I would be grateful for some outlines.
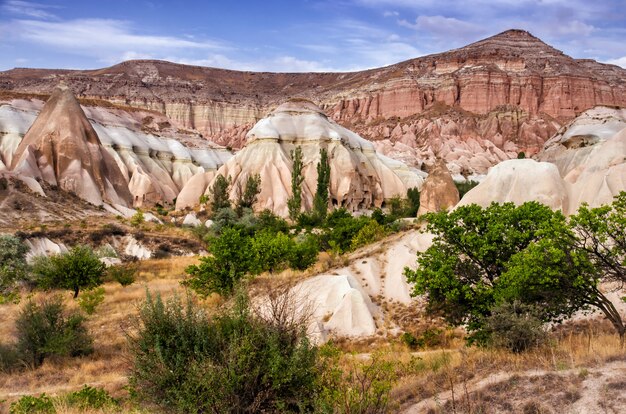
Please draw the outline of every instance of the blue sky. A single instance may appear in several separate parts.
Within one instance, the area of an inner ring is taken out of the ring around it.
[[[412,58],[455,48],[511,28],[525,29],[573,57],[594,59],[626,66],[626,0],[472,0],[462,1],[440,0],[336,0],[250,1],[222,0],[158,1],[128,0],[34,1],[0,0],[0,71],[16,67],[72,68],[84,69],[105,67],[128,59],[151,58],[198,65],[244,70],[289,72],[318,71],[348,71],[383,66]]]

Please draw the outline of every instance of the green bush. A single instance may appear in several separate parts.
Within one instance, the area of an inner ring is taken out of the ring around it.
[[[289,258],[289,266],[293,269],[304,270],[314,264],[317,260],[319,249],[319,242],[316,236],[310,234],[300,238],[295,242]]]
[[[371,220],[364,226],[360,229],[356,235],[352,238],[351,243],[351,250],[354,250],[358,248],[382,239],[387,233],[384,227],[374,220]]]
[[[273,272],[283,270],[287,267],[289,259],[292,255],[292,251],[295,243],[286,235],[281,232],[275,233],[264,230],[256,234],[252,240],[251,247],[252,255],[250,270],[252,274],[257,274],[268,271]]]
[[[494,347],[505,348],[513,352],[518,353],[543,344],[547,340],[547,335],[543,328],[543,322],[538,316],[540,313],[536,306],[524,304],[517,302],[511,303],[507,302],[494,307],[491,314],[487,319],[486,326],[486,330],[489,335],[489,344]]]
[[[20,366],[20,358],[19,354],[16,349],[15,346],[11,345],[0,344],[0,372],[10,372],[16,369]]]
[[[52,414],[56,413],[52,399],[44,393],[38,397],[28,396],[23,396],[17,401],[11,404],[9,414]]]
[[[107,270],[107,277],[111,280],[115,281],[119,283],[125,287],[130,285],[135,282],[135,279],[138,268],[137,264],[132,263],[128,264],[123,264],[110,266]]]
[[[456,185],[458,192],[459,190],[459,197],[461,198],[468,192],[479,184],[478,182],[471,180],[466,180],[468,181],[460,182],[456,182],[455,180],[455,187]]]
[[[130,223],[133,227],[137,227],[144,223],[145,219],[144,214],[141,209],[137,209],[136,213],[130,218]]]
[[[102,278],[105,273],[106,267],[99,259],[92,249],[86,246],[76,246],[66,253],[47,257],[41,256],[36,259],[33,265],[33,273],[38,276],[37,281],[40,287],[47,288],[59,288],[73,290],[75,299],[78,296],[79,290],[85,288],[87,289],[96,287],[102,284]]]
[[[369,361],[363,362],[352,356],[340,363],[342,355],[339,350],[331,345],[326,345],[320,349],[321,363],[318,393],[316,397],[316,412],[332,414],[355,414],[384,413],[389,411],[391,407],[390,394],[393,386],[398,377],[396,363],[388,360],[380,353],[373,353]]]
[[[72,392],[64,396],[66,403],[71,406],[83,410],[98,409],[114,407],[118,405],[118,401],[111,396],[106,390],[99,388],[95,388],[90,386],[84,385],[82,389],[78,391]]]
[[[89,315],[93,314],[98,306],[104,301],[104,288],[100,287],[98,288],[94,288],[84,291],[82,295],[77,299],[79,305],[82,310]]]
[[[4,234],[0,234],[0,295],[7,295],[11,293],[15,286],[16,282],[25,278],[27,274],[28,267],[26,261],[26,255],[28,248],[21,240],[13,236]]]
[[[20,357],[25,363],[34,367],[40,366],[46,358],[53,356],[79,356],[88,354],[92,352],[92,340],[83,324],[84,318],[78,314],[66,312],[63,304],[59,296],[39,303],[28,302],[20,312],[15,324],[17,333],[16,349]]]
[[[409,348],[413,350],[418,348],[419,347],[418,340],[414,335],[408,332],[404,332],[400,337],[400,341]]]
[[[173,411],[186,413],[223,412],[301,412],[312,411],[317,382],[316,349],[308,341],[301,326],[294,326],[259,319],[249,312],[246,297],[238,296],[234,307],[210,318],[190,300],[184,306],[177,298],[164,303],[159,296],[153,299],[149,294],[140,311],[138,334],[129,338],[133,361],[131,382],[140,397]]]

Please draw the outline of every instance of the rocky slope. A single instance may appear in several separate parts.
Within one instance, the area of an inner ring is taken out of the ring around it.
[[[493,202],[514,202],[518,204],[532,200],[543,203],[566,214],[573,214],[583,202],[593,207],[611,203],[615,195],[622,191],[626,191],[626,110],[600,106],[586,111],[563,128],[547,142],[544,150],[537,155],[538,162],[530,159],[506,161],[492,168],[483,182],[466,194],[458,205],[475,203],[486,206]]]
[[[311,210],[317,183],[317,168],[321,149],[327,149],[331,169],[329,192],[330,199],[334,207],[345,207],[351,211],[380,206],[387,200],[395,196],[404,197],[409,188],[421,188],[423,178],[419,171],[410,169],[402,163],[378,154],[371,143],[331,120],[313,103],[303,100],[292,100],[281,105],[257,123],[248,133],[246,146],[220,168],[217,173],[232,180],[230,195],[235,200],[245,187],[247,179],[258,174],[261,179],[261,189],[255,208],[268,209],[284,217],[288,216],[287,201],[291,194],[291,184],[293,164],[291,153],[297,147],[301,147],[304,180],[302,186],[302,207],[306,210]],[[196,205],[201,195],[208,194],[212,184],[213,174],[202,173],[188,182],[177,201],[177,209]]]
[[[166,115],[179,127],[197,130],[213,141],[236,148],[243,146],[247,130],[267,112],[288,98],[298,96],[313,100],[333,119],[375,143],[378,149],[391,156],[419,166],[423,159],[430,163],[437,154],[444,158],[453,174],[483,174],[492,165],[515,156],[521,151],[531,154],[541,149],[545,141],[563,124],[579,113],[596,105],[626,105],[626,70],[588,60],[573,59],[524,31],[510,30],[453,51],[418,58],[383,68],[351,73],[302,73],[298,74],[242,72],[180,65],[158,61],[129,61],[104,69],[85,71],[16,69],[0,73],[0,90],[36,94],[48,94],[60,80],[65,80],[77,95],[157,111]]]
[[[196,133],[178,130],[164,115],[158,113],[103,105],[78,105],[67,88],[59,98],[61,92],[54,92],[48,104],[36,98],[24,99],[0,99],[0,170],[5,174],[14,167],[28,186],[39,194],[44,195],[33,177],[45,178],[37,171],[41,167],[50,175],[41,163],[59,155],[77,160],[84,160],[86,155],[75,149],[84,144],[81,137],[86,139],[94,149],[98,147],[104,163],[92,161],[92,167],[100,168],[99,164],[115,172],[103,176],[109,180],[116,180],[125,188],[123,197],[98,197],[90,192],[99,191],[97,185],[90,189],[87,180],[73,180],[86,188],[71,188],[62,184],[62,188],[77,193],[97,205],[104,201],[131,206],[159,203],[172,203],[185,183],[195,174],[206,171],[215,171],[232,155],[229,151],[203,139]],[[38,147],[38,159],[29,167],[15,157],[25,158],[24,148],[33,144],[39,138],[46,142],[46,151]],[[54,177],[45,177],[51,184],[59,184],[64,171],[53,172]],[[54,162],[56,167],[64,169],[64,165]],[[59,99],[68,105],[57,105]],[[40,158],[46,152],[46,160]]]

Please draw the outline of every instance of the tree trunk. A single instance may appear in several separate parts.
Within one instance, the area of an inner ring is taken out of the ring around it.
[[[76,299],[79,293],[79,289],[80,288],[76,287],[74,289],[74,294],[73,298]]]

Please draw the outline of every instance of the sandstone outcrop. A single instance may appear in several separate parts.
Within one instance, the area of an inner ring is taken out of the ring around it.
[[[418,167],[421,160],[434,161],[436,156],[444,158],[453,174],[484,174],[490,166],[523,152],[530,155],[540,151],[545,141],[562,125],[579,113],[596,105],[626,105],[626,71],[616,66],[574,59],[551,47],[524,30],[510,30],[458,49],[406,61],[383,68],[351,73],[303,73],[299,74],[242,72],[182,65],[159,61],[129,61],[104,69],[85,71],[16,69],[0,73],[0,89],[12,93],[50,94],[59,80],[66,80],[76,94],[84,98],[105,100],[116,105],[128,105],[165,114],[179,127],[198,131],[208,138],[223,145],[239,148],[244,145],[246,131],[274,106],[290,97],[299,96],[318,102],[328,117],[368,139],[381,142],[377,148],[392,157]],[[437,153],[441,147],[445,155]]]
[[[381,206],[386,200],[396,196],[405,196],[408,188],[421,187],[422,177],[402,163],[377,154],[371,143],[328,119],[322,111],[309,101],[297,100],[282,104],[254,126],[248,134],[246,146],[218,170],[218,174],[230,178],[232,183],[230,197],[235,200],[244,187],[248,177],[259,174],[261,179],[261,189],[256,206],[259,209],[269,209],[282,216],[288,216],[287,201],[291,194],[292,151],[298,146],[302,149],[303,168],[302,203],[305,210],[311,209],[317,182],[317,166],[322,147],[328,151],[331,169],[329,193],[331,202],[334,206],[347,208],[352,211]],[[204,181],[205,177],[197,177],[188,185],[194,187],[193,191],[185,188],[182,192],[187,199],[187,194],[199,195],[195,189]],[[211,182],[204,193],[213,186]]]
[[[451,208],[459,202],[459,192],[448,169],[443,161],[439,159],[430,170],[428,176],[425,181],[420,194],[420,205],[417,216],[431,212],[437,212]]]
[[[55,90],[13,154],[11,165],[13,172],[26,176],[41,179],[52,185],[57,185],[64,190],[74,193],[93,204],[100,205],[105,202],[126,205],[131,202],[131,196],[123,176],[116,162],[103,148],[96,133],[72,93],[64,86]]]

